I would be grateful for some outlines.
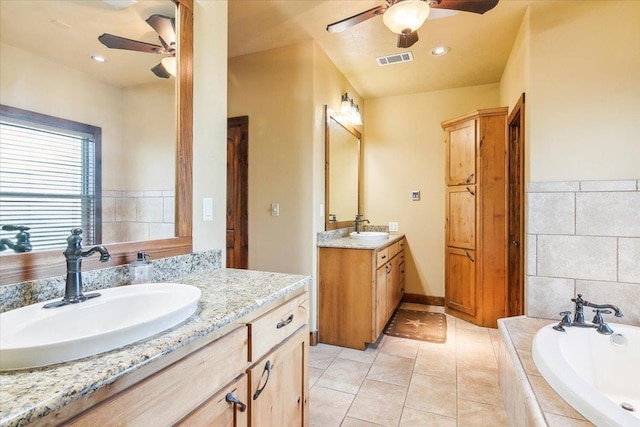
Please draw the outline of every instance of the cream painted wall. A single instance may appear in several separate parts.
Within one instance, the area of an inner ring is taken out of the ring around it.
[[[311,248],[313,244],[313,107],[313,42],[309,41],[285,47],[229,59],[228,84],[228,117],[249,116],[249,200],[249,269],[312,275]],[[280,216],[271,216],[270,209],[272,203],[279,203]]]
[[[226,164],[227,68],[227,0],[212,1],[196,0],[194,6],[194,95],[193,108],[194,112],[193,135],[193,245],[194,251],[217,249],[222,250],[222,265],[225,265],[226,201]],[[205,197],[213,199],[213,221],[202,221],[202,200]]]
[[[365,127],[365,215],[374,224],[386,224],[390,221],[397,221],[401,232],[406,234],[408,248],[406,278],[406,293],[444,297],[444,232],[445,214],[444,171],[445,159],[444,136],[440,123],[473,110],[500,106],[499,84],[485,85],[415,94],[366,100]],[[421,201],[411,201],[411,190],[421,190]]]
[[[636,179],[640,176],[640,70],[640,2],[630,1],[585,2],[581,1],[546,2],[532,3],[530,7],[530,96],[527,100],[529,114],[530,140],[530,181],[542,181]]]

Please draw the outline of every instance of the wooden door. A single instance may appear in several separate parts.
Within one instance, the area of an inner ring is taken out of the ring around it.
[[[476,185],[446,187],[446,214],[447,246],[471,249],[476,249]]]
[[[471,119],[466,121],[453,125],[445,129],[446,159],[446,185],[452,185],[476,184],[476,145],[477,119]]]
[[[226,225],[227,229],[226,236],[226,268],[248,268],[248,117],[228,118],[227,145],[227,204]]]
[[[305,326],[273,350],[249,369],[250,398],[250,426],[255,427],[273,426],[292,427],[300,427],[308,425],[308,372],[305,367],[308,362],[308,351],[309,329]]]
[[[524,92],[510,115],[508,121],[508,230],[508,243],[507,302],[508,316],[515,316],[524,314],[524,163],[524,108],[525,96]]]
[[[455,248],[447,248],[446,261],[446,281],[448,285],[445,290],[445,296],[447,307],[475,317],[477,304],[476,297],[475,262],[476,255],[475,251]]]
[[[248,426],[248,394],[247,375],[243,374],[226,387],[206,401],[202,405],[180,421],[176,426],[185,427],[207,427],[211,426],[228,427],[244,427]]]

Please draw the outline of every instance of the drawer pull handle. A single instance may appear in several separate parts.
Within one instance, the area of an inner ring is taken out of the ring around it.
[[[382,258],[383,260],[387,258],[387,257],[388,256],[385,255],[381,256],[381,260]]]
[[[294,314],[290,314],[288,318],[284,320],[277,323],[276,328],[279,329],[284,327],[285,326],[286,326],[292,322],[294,318]]]
[[[225,398],[225,400],[229,403],[235,405],[233,406],[238,405],[240,413],[241,412],[245,412],[247,407],[244,403],[237,398],[233,393],[228,393]]]
[[[262,387],[259,387],[255,392],[253,396],[253,400],[257,400],[257,399],[265,388],[269,380],[271,368],[271,363],[268,359],[267,361],[264,370],[260,379],[260,381],[258,384],[261,382],[265,372],[267,373],[266,379]]]
[[[471,262],[475,262],[475,261],[470,255],[468,251],[465,251],[466,256],[468,257]]]
[[[471,173],[467,179],[466,178],[466,183],[470,183],[475,175],[475,173]]]
[[[473,196],[475,196],[475,192],[473,191],[468,187],[466,187],[466,190]]]

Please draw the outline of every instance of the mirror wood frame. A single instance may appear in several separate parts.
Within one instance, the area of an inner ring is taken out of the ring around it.
[[[362,158],[363,152],[363,143],[361,133],[354,127],[341,121],[339,117],[331,114],[327,105],[324,106],[325,120],[325,209],[324,213],[325,217],[325,231],[355,226],[355,220],[329,222],[329,216],[330,208],[329,204],[330,196],[330,145],[331,137],[330,132],[331,127],[330,125],[332,119],[339,124],[358,139],[358,188],[357,192],[358,202],[358,214],[363,215],[363,162]]]
[[[177,113],[176,132],[177,151],[176,155],[175,232],[176,237],[166,239],[109,244],[108,249],[112,257],[110,263],[100,263],[97,257],[84,259],[84,271],[127,264],[135,260],[137,252],[142,251],[148,252],[154,258],[159,258],[184,254],[192,252],[192,206],[193,108],[193,0],[172,0],[176,5],[176,30],[178,43],[177,58],[176,109]],[[66,267],[61,250],[55,250],[11,255],[3,255],[0,259],[0,285],[66,274]]]

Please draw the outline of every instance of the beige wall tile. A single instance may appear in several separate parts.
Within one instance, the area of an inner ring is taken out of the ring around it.
[[[559,236],[539,235],[537,247],[537,276],[600,280],[616,280],[617,258],[617,245],[616,238],[612,237]]]
[[[315,427],[339,427],[350,406],[354,399],[354,395],[338,391],[317,386],[313,386],[309,392],[309,425]]]
[[[394,426],[399,424],[403,406],[408,390],[404,387],[380,382],[367,379],[362,385],[347,414],[350,417],[387,426]]]
[[[549,427],[586,427],[593,426],[595,425],[586,420],[579,420],[572,418],[554,414],[548,413],[550,414],[546,414],[546,417]]]
[[[116,221],[123,222],[129,222],[136,221],[136,199],[132,198],[120,198],[116,200]]]
[[[618,306],[622,311],[625,317],[617,318],[612,314],[604,316],[606,322],[636,325],[640,324],[640,284],[610,282],[592,281],[576,280],[576,293],[581,293],[584,299],[596,304],[612,304]],[[586,320],[590,320],[591,310],[585,307],[585,316]]]
[[[175,228],[174,224],[158,223],[149,223],[149,231],[150,239],[163,239],[168,238],[175,237]]]
[[[640,237],[640,192],[585,192],[576,194],[576,235]]]
[[[137,199],[137,220],[143,222],[156,222],[158,223],[163,222],[164,213],[163,210],[163,199],[160,197],[145,197]]]
[[[405,405],[407,407],[451,417],[456,417],[457,413],[457,400],[456,379],[442,378],[434,376],[430,376],[414,373],[409,388]]]
[[[584,418],[553,390],[543,377],[530,376],[529,380],[543,412],[566,416],[572,418],[584,420]]]
[[[636,283],[640,283],[640,238],[618,238],[618,281],[623,282]]]
[[[527,306],[527,316],[551,319],[559,319],[558,312],[572,309],[570,299],[575,297],[574,286],[574,280],[570,279],[565,279],[542,277],[535,277],[529,276],[526,278],[528,291]]]
[[[116,219],[116,198],[112,197],[106,197],[102,196],[102,219],[103,223],[106,222],[114,222]]]
[[[576,181],[563,181],[559,182],[529,182],[528,187],[528,193],[539,192],[564,192],[579,191],[580,186],[580,182]]]
[[[580,181],[580,190],[585,192],[590,191],[637,191],[637,181],[633,180],[623,180],[619,181]]]
[[[575,228],[575,193],[571,192],[555,192],[553,193],[530,193],[528,196],[527,221],[528,219],[528,233],[535,234],[557,234],[570,235],[574,234]]]
[[[169,223],[173,223],[175,220],[175,197],[163,197],[163,221]]]
[[[121,236],[124,241],[132,241],[149,240],[149,223],[127,222],[121,222]]]
[[[121,224],[116,222],[103,222],[102,227],[102,242],[105,243],[122,242],[123,240],[121,236]]]
[[[526,265],[525,267],[526,271],[526,275],[537,275],[537,249],[536,251],[537,243],[537,235],[532,234],[528,234],[526,237],[527,246],[526,247]]]

